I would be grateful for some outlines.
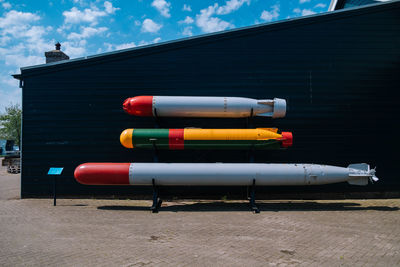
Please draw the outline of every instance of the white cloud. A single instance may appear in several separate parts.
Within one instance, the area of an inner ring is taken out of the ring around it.
[[[6,55],[11,54],[21,54],[25,48],[25,46],[21,43],[17,44],[19,45],[11,46],[6,47],[8,48],[0,47],[0,57],[4,58]]]
[[[305,16],[315,14],[317,13],[309,9],[303,9],[301,14],[303,15],[301,16]]]
[[[217,14],[220,15],[228,14],[239,9],[244,3],[250,4],[250,0],[229,0],[228,2],[227,0],[224,6],[217,7],[219,8],[216,11]]]
[[[216,12],[218,5],[216,2],[214,5],[204,9],[200,10],[200,14],[196,14],[196,24],[202,31],[207,33],[225,30],[225,29],[234,27],[234,25],[228,22],[216,17],[212,17]]]
[[[18,89],[8,90],[0,90],[0,113],[2,113],[4,112],[6,107],[10,106],[12,104],[21,104],[21,98],[22,92],[20,88],[18,88],[18,80],[11,78],[12,79],[15,81],[12,87]],[[1,79],[2,81],[2,76]]]
[[[109,52],[109,51],[118,50],[136,47],[138,46],[149,45],[147,44],[157,43],[161,41],[161,37],[157,37],[151,41],[143,41],[145,40],[140,41],[138,45],[137,46],[135,42],[119,44],[104,43],[104,45],[106,48],[105,50]],[[99,54],[102,50],[103,49],[98,49]]]
[[[107,27],[102,27],[96,26],[100,21],[100,19],[107,17],[115,13],[115,12],[121,8],[114,7],[110,1],[106,1],[103,3],[104,9],[98,7],[92,2],[90,4],[90,8],[80,9],[74,7],[62,13],[64,17],[64,24],[57,29],[58,33],[65,37],[69,41],[62,43],[65,48],[64,52],[72,58],[82,56],[87,53],[86,48],[87,43],[86,39],[95,36],[103,35],[109,37],[110,34]],[[89,4],[81,0],[73,0],[82,5],[88,6]],[[97,0],[96,3],[101,2]]]
[[[36,65],[45,63],[45,59],[43,52],[53,49],[55,41],[44,38],[53,28],[44,26],[37,24],[41,19],[40,15],[34,13],[11,10],[2,13],[0,19],[0,58],[3,68],[7,72],[0,73],[0,110],[11,103],[20,103],[21,99],[21,91],[18,87],[18,81],[14,79],[9,75],[12,73],[18,73],[20,67]],[[12,8],[4,1],[0,1],[4,8]]]
[[[157,43],[162,40],[160,39],[162,38],[158,37],[156,38],[151,41],[147,41],[143,40],[139,42],[139,46],[149,45],[150,44]]]
[[[280,14],[279,13],[280,9],[279,5],[276,5],[272,6],[270,11],[264,10],[261,15],[260,18],[265,21],[269,22],[274,20],[278,18]]]
[[[109,51],[115,50],[116,45],[110,44],[112,43],[104,43],[104,47],[105,45],[106,47],[105,51],[107,52],[111,52]],[[101,53],[103,51],[100,47],[97,51],[97,53]]]
[[[120,9],[121,8],[117,8],[113,7],[112,3],[108,1],[105,1],[104,4],[105,9],[108,14],[114,14],[115,12],[116,11]]]
[[[191,36],[193,35],[192,31],[193,27],[191,26],[187,26],[189,27],[185,27],[182,33],[182,35],[187,36]]]
[[[77,41],[71,42],[63,42],[62,47],[63,47],[63,51],[71,58],[74,58],[84,56],[82,55],[86,54],[86,49],[84,46],[86,45],[86,41],[84,40],[82,40],[78,42]]]
[[[191,16],[185,16],[187,17],[183,20],[177,22],[180,24],[190,24],[194,22],[193,18],[189,17]]]
[[[2,3],[3,8],[6,9],[11,9],[12,5],[10,3],[6,2]]]
[[[18,33],[16,36],[27,38],[33,43],[36,45],[41,41],[42,36],[46,34],[46,29],[42,26],[31,26],[26,32],[22,33]]]
[[[13,10],[12,10],[5,14],[5,16],[0,18],[0,28],[6,28],[18,25],[21,26],[25,24],[34,22],[40,20],[40,16],[37,15],[32,13],[26,12],[21,12]]]
[[[186,11],[191,12],[192,10],[190,5],[188,5],[184,4],[182,10],[182,11]]]
[[[320,3],[317,4],[317,6],[316,4],[314,8],[325,8],[326,6],[326,4]]]
[[[305,16],[315,14],[317,13],[309,9],[302,9],[302,10],[298,8],[296,8],[292,11],[297,14],[301,14],[301,16]]]
[[[169,18],[171,16],[169,12],[170,12],[170,9],[171,3],[170,3],[165,0],[154,0],[151,5],[152,6],[158,10],[162,16]]]
[[[148,32],[153,33],[157,32],[161,29],[163,25],[162,24],[158,24],[152,20],[150,19],[145,19],[142,24],[141,32]]]
[[[135,20],[134,22],[135,26],[140,26],[141,24],[142,23],[138,20]]]
[[[8,86],[13,87],[18,87],[18,80],[14,79],[11,75],[12,74],[7,74],[9,75],[1,75],[0,78],[0,82]]]
[[[29,66],[37,65],[46,63],[45,62],[45,58],[42,56],[38,56],[32,55],[26,56],[19,54],[14,54],[9,55],[5,55],[5,64],[8,66],[24,67]]]
[[[301,4],[312,1],[310,0],[299,0],[299,3]]]
[[[150,44],[152,42],[145,41],[143,40],[139,42],[139,46],[142,46]]]
[[[130,48],[136,47],[136,44],[133,42],[129,43],[125,43],[118,45],[116,45],[116,49],[118,50]]]
[[[101,34],[109,29],[106,27],[101,27],[97,28],[91,27],[82,27],[81,29],[81,33],[71,32],[67,37],[68,40],[81,39],[89,38],[90,37]]]
[[[105,11],[101,11],[92,9],[85,9],[82,11],[78,10],[76,7],[72,7],[70,11],[65,11],[62,13],[65,18],[64,21],[65,24],[78,24],[84,22],[89,23],[92,25],[96,25],[98,22],[99,18],[106,16],[108,15]]]
[[[24,49],[28,52],[37,51],[43,52],[42,48],[43,49],[48,47],[48,44],[44,40],[44,36],[53,28],[49,27],[37,26],[31,25],[41,19],[39,15],[27,12],[20,12],[13,10],[11,10],[2,17],[0,19],[0,42],[2,46],[7,46],[8,43],[14,40],[19,40],[23,45],[19,53],[25,53]]]
[[[0,39],[0,46],[4,46],[9,42],[11,41],[11,37],[4,35],[6,36],[1,36]]]

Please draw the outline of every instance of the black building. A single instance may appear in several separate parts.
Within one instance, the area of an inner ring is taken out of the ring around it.
[[[397,135],[400,131],[398,93],[400,86],[400,1],[394,1],[238,29],[94,56],[23,68],[16,78],[20,79],[23,92],[23,120],[21,197],[38,197],[52,195],[52,181],[46,174],[50,166],[65,167],[59,182],[60,194],[67,196],[95,195],[110,196],[142,195],[150,192],[150,188],[132,187],[82,186],[73,179],[74,168],[84,162],[153,162],[153,151],[127,150],[119,144],[119,135],[125,128],[153,128],[157,123],[151,118],[132,117],[124,113],[121,103],[128,97],[140,95],[164,95],[235,96],[257,98],[285,98],[288,102],[287,118],[273,120],[255,117],[253,127],[274,127],[294,133],[294,146],[284,151],[255,151],[255,162],[314,163],[346,166],[351,163],[365,162],[377,167],[377,176],[381,179],[377,184],[361,187],[342,184],[312,187],[297,187],[261,188],[261,192],[295,193],[299,196],[312,192],[381,192],[400,191],[400,182],[397,155],[400,143]],[[159,151],[159,160],[163,162],[248,162],[248,151]],[[201,127],[206,128],[234,128],[247,127],[244,119],[206,119],[162,118],[157,127],[166,128]],[[192,197],[220,196],[226,194],[242,197],[247,188],[166,188],[164,194]]]

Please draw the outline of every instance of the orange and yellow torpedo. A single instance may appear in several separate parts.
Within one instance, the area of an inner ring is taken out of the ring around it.
[[[286,132],[278,133],[276,128],[237,129],[195,129],[190,128],[186,129],[127,129],[122,132],[120,136],[120,141],[123,146],[127,148],[154,148],[175,150],[184,149],[247,149],[251,148],[258,149],[274,149],[285,148],[291,146],[293,141],[293,137],[291,132]]]

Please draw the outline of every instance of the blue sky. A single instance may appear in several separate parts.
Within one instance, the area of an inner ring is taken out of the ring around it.
[[[19,67],[35,65],[45,63],[44,52],[54,49],[54,45],[58,40],[62,45],[61,49],[71,58],[75,58],[102,53],[132,47],[161,42],[246,26],[320,13],[328,10],[330,0],[288,0],[284,1],[272,0],[230,0],[226,1],[206,0],[197,1],[181,0],[59,0],[12,1],[0,0],[0,113],[11,103],[21,103],[21,91],[18,87],[18,81],[12,78],[11,74],[20,73]]]

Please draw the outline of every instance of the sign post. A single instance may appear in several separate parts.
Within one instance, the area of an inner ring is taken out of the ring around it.
[[[63,167],[50,167],[48,173],[48,175],[53,175],[54,178],[53,183],[53,206],[56,206],[56,202],[57,184],[57,176],[61,175],[62,171],[63,171]]]

